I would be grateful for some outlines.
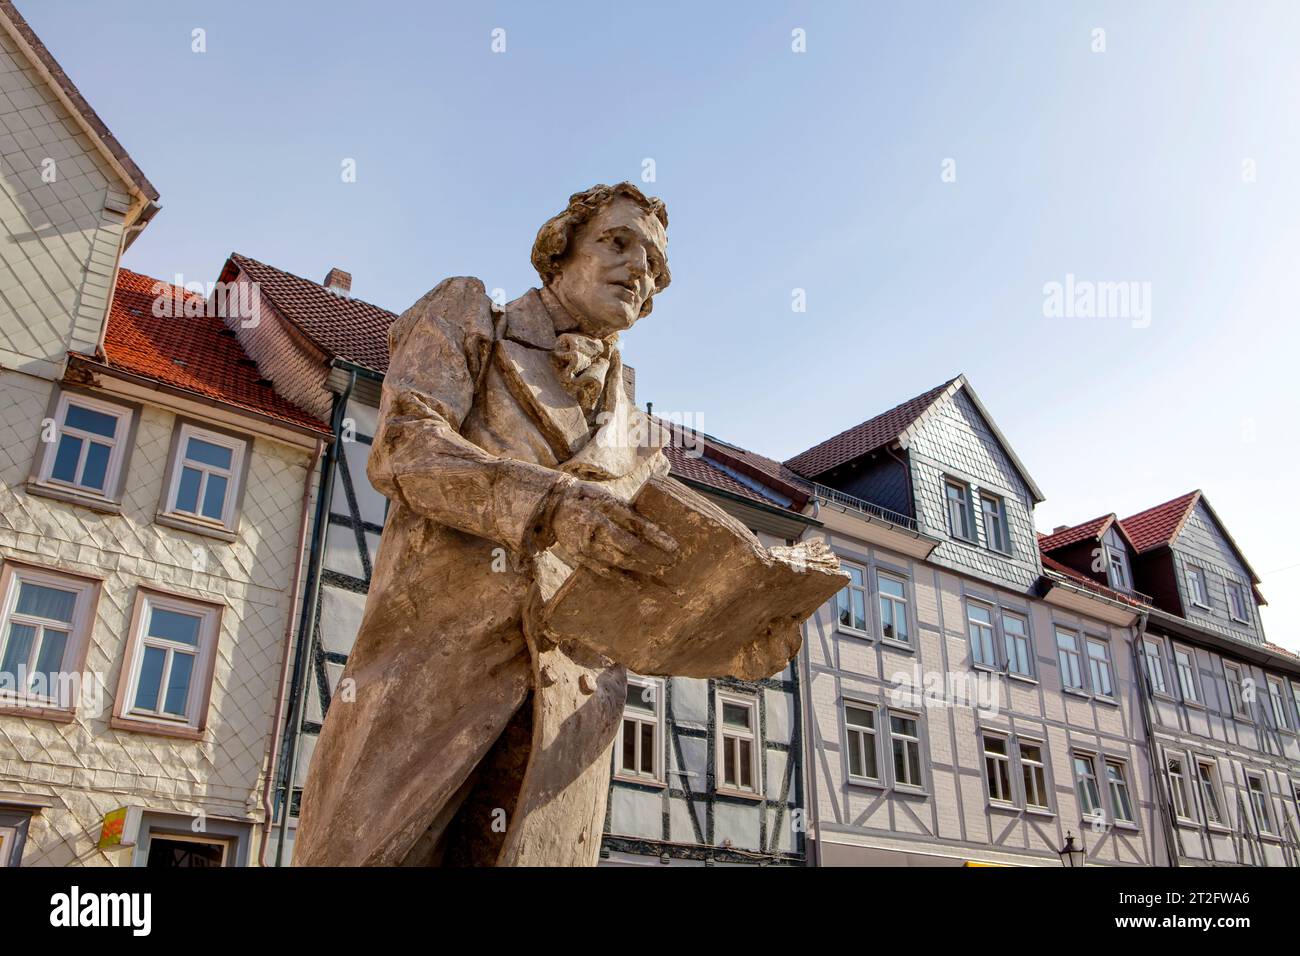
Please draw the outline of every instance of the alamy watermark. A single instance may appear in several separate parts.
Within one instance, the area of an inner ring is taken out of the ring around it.
[[[1133,328],[1147,328],[1151,322],[1151,283],[1147,281],[1096,281],[1076,278],[1074,274],[1068,272],[1064,282],[1050,281],[1043,285],[1043,315],[1048,318],[1117,318],[1130,320]]]

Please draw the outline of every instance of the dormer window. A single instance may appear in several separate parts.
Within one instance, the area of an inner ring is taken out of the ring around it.
[[[1230,616],[1236,621],[1242,623],[1248,623],[1250,619],[1246,600],[1245,591],[1241,584],[1228,580],[1226,587],[1228,597]]]
[[[1188,566],[1187,573],[1188,588],[1192,602],[1197,606],[1208,609],[1210,605],[1204,569],[1198,567]]]
[[[945,481],[945,495],[949,529],[952,536],[967,541],[975,541],[972,510],[969,489],[965,484],[950,479]]]
[[[1108,580],[1111,587],[1121,591],[1131,591],[1133,587],[1131,572],[1126,548],[1113,527],[1104,536],[1103,542],[1107,557],[1107,564]]]
[[[1008,554],[1011,549],[1004,501],[999,497],[981,492],[980,501],[984,525],[985,545],[991,549]]]

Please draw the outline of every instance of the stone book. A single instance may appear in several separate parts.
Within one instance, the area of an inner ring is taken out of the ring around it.
[[[752,681],[777,674],[800,649],[802,623],[848,582],[835,556],[821,540],[774,548],[765,547],[744,525],[686,486],[669,477],[653,477],[633,498],[634,509],[674,538],[679,546],[672,563],[650,574],[578,563],[546,599],[541,615],[544,632],[552,641],[580,643],[646,676],[708,677],[723,674]]]

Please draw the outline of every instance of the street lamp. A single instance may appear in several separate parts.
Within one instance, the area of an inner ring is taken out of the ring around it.
[[[1085,851],[1082,847],[1076,847],[1075,838],[1071,832],[1067,832],[1064,846],[1057,851],[1064,867],[1084,867]]]

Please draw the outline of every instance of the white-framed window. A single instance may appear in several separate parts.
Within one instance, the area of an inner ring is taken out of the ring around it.
[[[1284,685],[1280,679],[1269,676],[1266,680],[1269,702],[1269,710],[1274,728],[1288,731],[1291,727],[1286,705]]]
[[[1290,685],[1292,696],[1293,713],[1295,718],[1295,727],[1300,731],[1300,682],[1292,681]]]
[[[148,837],[148,847],[147,866],[162,868],[211,868],[228,866],[233,847],[232,842],[201,835],[183,834],[169,830],[161,831],[151,830]]]
[[[1250,623],[1249,609],[1247,602],[1245,588],[1238,582],[1225,580],[1229,612],[1232,619],[1241,623]]]
[[[865,634],[868,628],[866,611],[867,603],[866,573],[863,568],[842,561],[841,567],[850,575],[850,582],[836,594],[836,614],[839,628]]]
[[[889,713],[889,728],[894,779],[895,786],[918,789],[924,789],[924,782],[921,759],[921,750],[918,718],[911,714],[899,713]]]
[[[1076,783],[1076,790],[1080,806],[1081,816],[1086,817],[1094,817],[1101,814],[1102,808],[1093,757],[1089,754],[1075,753],[1071,756]]]
[[[1086,637],[1086,644],[1092,690],[1094,694],[1109,698],[1115,698],[1115,691],[1109,655],[1108,643],[1104,639],[1093,637]]]
[[[1188,784],[1184,758],[1178,755],[1168,755],[1166,764],[1170,787],[1176,816],[1181,819],[1192,819],[1193,815],[1190,802]]]
[[[625,709],[615,745],[615,777],[639,782],[663,783],[664,776],[663,681],[655,678],[645,678],[628,674]]]
[[[945,499],[950,533],[957,538],[968,541],[974,541],[975,537],[969,487],[963,483],[948,478],[944,484]]]
[[[1259,830],[1266,833],[1275,833],[1270,805],[1270,797],[1263,776],[1257,773],[1246,772],[1247,787]]]
[[[1190,648],[1174,644],[1174,656],[1175,668],[1180,692],[1183,700],[1192,703],[1199,703],[1201,698],[1197,676],[1194,652]]]
[[[1084,688],[1078,638],[1078,634],[1072,630],[1057,625],[1055,629],[1057,642],[1062,684],[1066,688],[1080,690]]]
[[[1164,664],[1163,654],[1161,646],[1157,640],[1145,638],[1142,645],[1143,660],[1153,691],[1159,694],[1168,695],[1169,691],[1163,664]]]
[[[757,699],[751,696],[719,689],[716,702],[718,726],[717,731],[719,789],[751,794],[761,793],[761,752],[759,744]]]
[[[1002,498],[986,493],[980,493],[980,503],[984,525],[985,545],[991,549],[1006,553],[1011,552],[1010,539],[1004,502]]]
[[[1111,801],[1115,821],[1131,823],[1135,821],[1124,764],[1120,761],[1112,759],[1106,759],[1105,764],[1107,783]]]
[[[1210,605],[1205,574],[1204,570],[1199,567],[1188,565],[1187,573],[1188,588],[1192,602],[1198,606],[1208,609]]]
[[[984,758],[989,797],[990,801],[1000,803],[1014,803],[1014,798],[1011,788],[1011,769],[1007,738],[999,735],[983,734]]]
[[[1024,787],[1026,806],[1038,809],[1050,809],[1050,793],[1047,782],[1046,765],[1042,743],[1022,739],[1017,742]]]
[[[884,639],[910,644],[910,630],[908,622],[907,590],[905,580],[892,574],[877,571],[877,579],[881,634]]]
[[[179,428],[164,509],[165,514],[220,527],[229,530],[233,528],[247,447],[247,440],[182,423]]]
[[[846,701],[844,707],[849,773],[850,777],[875,783],[880,780],[877,743],[877,710],[872,706],[852,701]]]
[[[968,632],[974,662],[989,667],[997,667],[995,652],[992,609],[985,605],[967,600],[967,612]]]
[[[1247,716],[1248,714],[1244,699],[1242,673],[1239,665],[1224,661],[1224,670],[1228,693],[1231,713],[1238,716]]]
[[[115,493],[124,458],[132,409],[76,392],[62,392],[57,402],[52,426],[51,441],[47,441],[35,479],[42,484],[61,487],[96,497],[109,498]]]
[[[1004,645],[1008,672],[1028,677],[1032,676],[1032,657],[1027,618],[1019,614],[1003,610],[1001,616]]]
[[[218,634],[220,607],[141,588],[138,593],[130,645],[127,654],[127,678],[118,716],[126,720],[200,729],[205,716],[204,712]]]
[[[1132,591],[1133,585],[1126,547],[1113,525],[1104,536],[1103,541],[1107,556],[1107,568],[1108,580],[1112,588],[1122,591]]]
[[[80,689],[81,667],[91,628],[97,581],[6,562],[0,577],[3,595],[0,607],[0,703],[60,709],[73,709]]]
[[[1197,778],[1207,822],[1216,825],[1223,825],[1222,803],[1217,764],[1213,759],[1204,758],[1196,760]]]

